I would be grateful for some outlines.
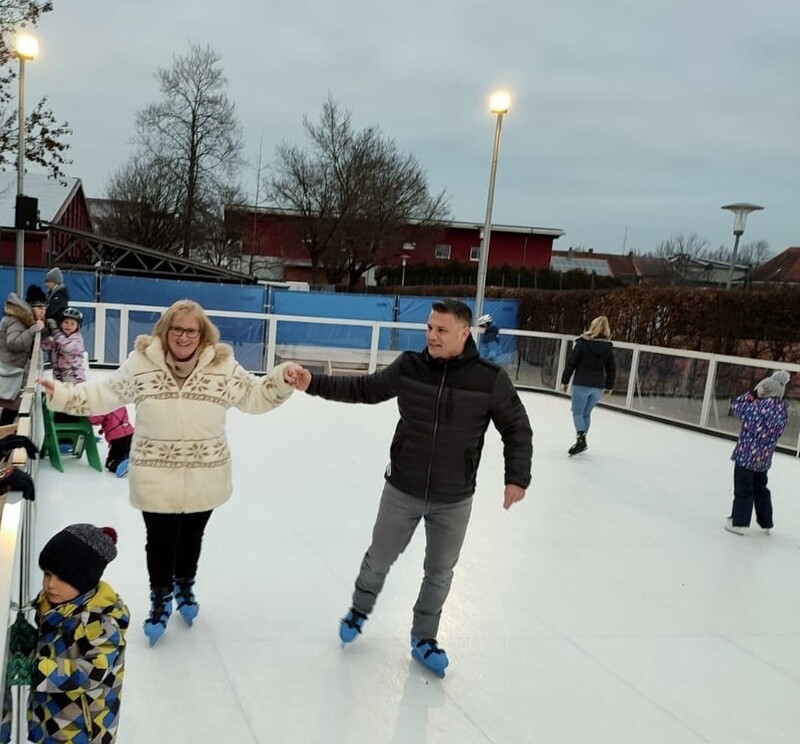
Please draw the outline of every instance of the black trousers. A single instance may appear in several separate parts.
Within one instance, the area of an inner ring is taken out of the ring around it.
[[[143,512],[147,535],[146,550],[147,564],[151,588],[172,588],[173,578],[193,579],[196,574],[204,531],[212,511],[183,514],[170,514]]]
[[[750,525],[751,517],[754,507],[757,522],[762,528],[769,529],[773,528],[773,512],[770,489],[766,486],[768,481],[767,472],[752,471],[735,463],[734,474],[734,499],[732,509],[732,525],[746,527]]]
[[[105,465],[111,472],[116,472],[117,468],[121,461],[129,457],[130,453],[132,439],[132,435],[127,435],[113,440],[109,443],[108,453]]]

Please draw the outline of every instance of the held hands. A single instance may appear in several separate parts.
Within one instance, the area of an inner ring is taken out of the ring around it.
[[[568,389],[568,385],[566,384],[561,384],[560,387],[561,392],[563,393],[567,393]]]
[[[33,331],[39,332],[43,330],[44,328],[44,323],[42,320],[37,320],[31,327],[35,330]]]
[[[520,501],[526,496],[526,490],[517,485],[513,484],[507,484],[505,487],[503,508],[507,510],[514,504]]]
[[[302,366],[295,364],[290,364],[284,371],[284,380],[293,387],[298,390],[305,392],[308,388],[310,384],[312,376],[310,372]]]

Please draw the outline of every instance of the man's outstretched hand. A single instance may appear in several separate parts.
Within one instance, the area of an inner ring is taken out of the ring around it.
[[[525,489],[513,484],[507,484],[505,487],[503,508],[507,510],[514,504],[520,501],[525,497],[526,493]]]

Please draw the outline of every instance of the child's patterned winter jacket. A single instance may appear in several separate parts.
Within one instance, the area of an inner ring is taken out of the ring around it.
[[[63,382],[78,383],[85,381],[84,354],[84,340],[79,330],[67,336],[58,328],[49,337],[42,339],[42,348],[51,351],[51,359],[53,370],[53,375],[55,379]]]
[[[765,472],[770,468],[774,451],[788,421],[788,404],[784,399],[772,397],[759,398],[749,392],[736,398],[732,405],[732,411],[741,421],[741,429],[738,441],[731,457],[737,464],[752,471]]]
[[[28,711],[30,741],[39,743],[55,741],[76,744],[111,744],[115,741],[118,724],[125,656],[125,633],[129,623],[129,612],[121,599],[109,585],[101,581],[98,587],[72,601],[53,607],[42,592],[36,599],[36,620],[39,632]]]

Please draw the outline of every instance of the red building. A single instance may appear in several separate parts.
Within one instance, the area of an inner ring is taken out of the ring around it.
[[[259,271],[260,278],[314,282],[308,253],[304,246],[304,235],[302,219],[298,213],[287,210],[236,206],[228,207],[226,217],[236,219],[242,230],[243,257],[259,258],[265,268]],[[429,264],[439,261],[478,262],[483,224],[452,221],[420,232],[419,237],[385,246],[379,261],[383,265],[398,265],[405,261],[409,264]],[[564,234],[562,229],[500,225],[493,225],[490,240],[489,266],[510,265],[514,267],[549,268],[553,241]]]
[[[24,195],[38,199],[39,222],[87,231],[91,231],[91,223],[81,182],[78,178],[67,178],[64,185],[41,174],[26,174],[24,180]],[[14,265],[16,257],[15,205],[16,200],[16,172],[0,172],[0,265]],[[50,246],[48,229],[45,224],[41,230],[25,230],[25,265],[31,267],[47,266],[50,248],[57,250],[62,246]],[[58,236],[55,240],[66,241],[66,236]]]

